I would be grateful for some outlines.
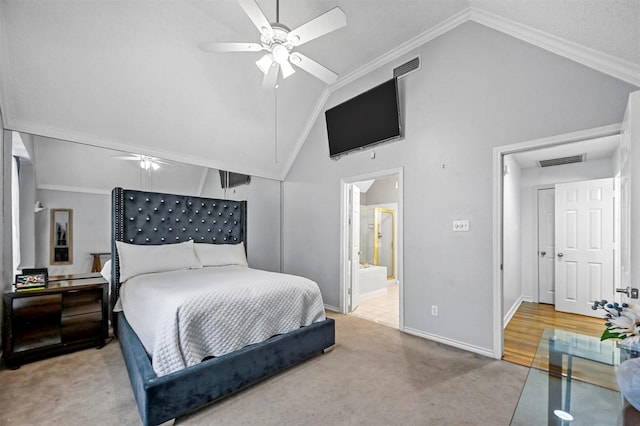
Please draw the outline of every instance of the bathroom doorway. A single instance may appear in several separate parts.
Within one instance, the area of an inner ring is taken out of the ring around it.
[[[401,242],[402,175],[400,169],[366,176],[355,177],[343,182],[344,198],[345,202],[343,211],[344,217],[343,247],[345,255],[343,265],[344,302],[343,311],[358,317],[396,328],[402,329],[402,319]]]

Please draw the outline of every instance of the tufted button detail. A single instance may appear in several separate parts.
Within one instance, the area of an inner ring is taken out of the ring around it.
[[[191,206],[192,204],[191,200],[190,202],[189,200],[188,205]]]
[[[218,222],[215,220],[213,220],[213,224],[216,224]]]
[[[150,221],[150,217],[148,217],[147,216],[146,221]]]
[[[158,228],[156,227],[152,228],[155,229],[153,230],[157,232]]]
[[[176,237],[176,240],[179,240],[179,237]]]
[[[235,237],[232,239],[235,241],[237,241],[237,238]]]
[[[233,212],[231,212],[230,211],[229,216],[233,216]]]
[[[218,216],[222,216],[222,212],[218,212]]]
[[[163,199],[162,198],[160,202],[163,203],[166,201]]]
[[[179,200],[175,200],[177,201],[174,203],[179,204]]]
[[[196,233],[199,229],[200,228],[195,228]]]
[[[174,211],[170,208],[167,210],[170,212]]]
[[[146,242],[149,242],[150,240],[150,238],[146,238]]]
[[[132,201],[135,199],[133,198],[135,197],[131,196],[128,198]]]
[[[224,224],[227,224],[227,220],[226,221],[225,219]]]
[[[186,230],[186,228],[183,227],[182,230],[184,233]]]
[[[198,214],[199,212],[199,210],[195,210],[195,213]]]
[[[222,206],[225,208],[227,208],[227,205],[225,204]]]
[[[143,209],[140,207],[138,209],[139,212],[142,212]]]
[[[210,215],[211,213],[211,211],[208,211],[207,214]]]
[[[158,208],[156,207],[155,206],[154,211],[158,211]]]
[[[205,223],[205,220],[203,219],[202,218],[201,223]]]
[[[129,240],[132,244],[134,240],[132,239]]]
[[[204,207],[205,205],[205,203],[201,203],[201,206]]]
[[[218,232],[221,233],[222,231],[222,229],[218,229]]]
[[[207,232],[211,232],[211,229],[208,229]]]
[[[178,218],[177,217],[175,221],[178,222],[181,220]]]
[[[227,239],[227,237],[224,237],[224,241],[228,240]]]
[[[168,229],[169,231],[173,231],[171,230],[174,228],[170,227]]]
[[[134,221],[134,218],[132,217],[128,220],[133,221]]]
[[[186,213],[186,210],[184,209],[183,208],[182,213]]]
[[[204,240],[206,238],[202,237],[201,236],[201,240]]]
[[[216,207],[216,203],[213,203],[212,206],[215,207]]]
[[[139,233],[142,232],[142,229],[138,228],[138,231]]]
[[[161,217],[161,221],[164,222],[165,220],[164,216],[162,219]]]
[[[189,223],[192,223],[192,219],[189,219]]]
[[[165,241],[165,238],[163,237],[162,236],[161,241]]]
[[[216,237],[213,237],[212,240],[215,241],[216,241]]]
[[[146,202],[150,202],[150,200],[147,196],[146,201]]]

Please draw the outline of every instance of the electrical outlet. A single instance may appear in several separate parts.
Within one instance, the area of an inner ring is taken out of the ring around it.
[[[454,220],[453,222],[452,231],[455,232],[468,232],[469,230],[469,220]]]
[[[630,297],[633,299],[639,299],[638,288],[631,288],[631,292]]]
[[[433,316],[438,316],[438,306],[436,305],[432,305],[431,310],[432,317]]]

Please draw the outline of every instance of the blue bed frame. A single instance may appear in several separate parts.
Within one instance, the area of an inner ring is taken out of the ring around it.
[[[112,326],[120,344],[143,425],[157,425],[185,414],[252,384],[322,352],[335,344],[335,320],[328,319],[261,342],[220,357],[209,359],[197,365],[160,377],[155,374],[146,351],[122,312],[112,313]],[[247,243],[246,232],[247,210],[246,201],[239,201],[194,197],[114,188],[112,192],[112,270],[111,309],[120,294],[119,265],[115,241],[122,241],[135,244],[163,244],[176,243],[192,239],[196,242],[216,244]]]

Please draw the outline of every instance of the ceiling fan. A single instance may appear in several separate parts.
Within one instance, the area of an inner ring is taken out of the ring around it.
[[[264,74],[263,83],[263,88],[271,88],[275,87],[280,69],[284,79],[296,72],[292,65],[293,64],[328,84],[335,82],[338,76],[332,71],[293,49],[312,40],[343,27],[347,24],[345,14],[340,8],[336,7],[293,30],[279,22],[279,0],[276,0],[276,22],[270,24],[255,0],[237,0],[240,5],[256,27],[260,33],[260,43],[230,43],[202,42],[198,43],[199,48],[207,52],[257,52],[264,51],[268,52],[255,63]]]
[[[138,162],[140,168],[146,170],[146,171],[157,170],[160,168],[160,164],[171,165],[173,164],[165,161],[158,158],[139,154],[128,154],[130,155],[114,156],[111,157],[114,158],[124,160],[134,161]]]

